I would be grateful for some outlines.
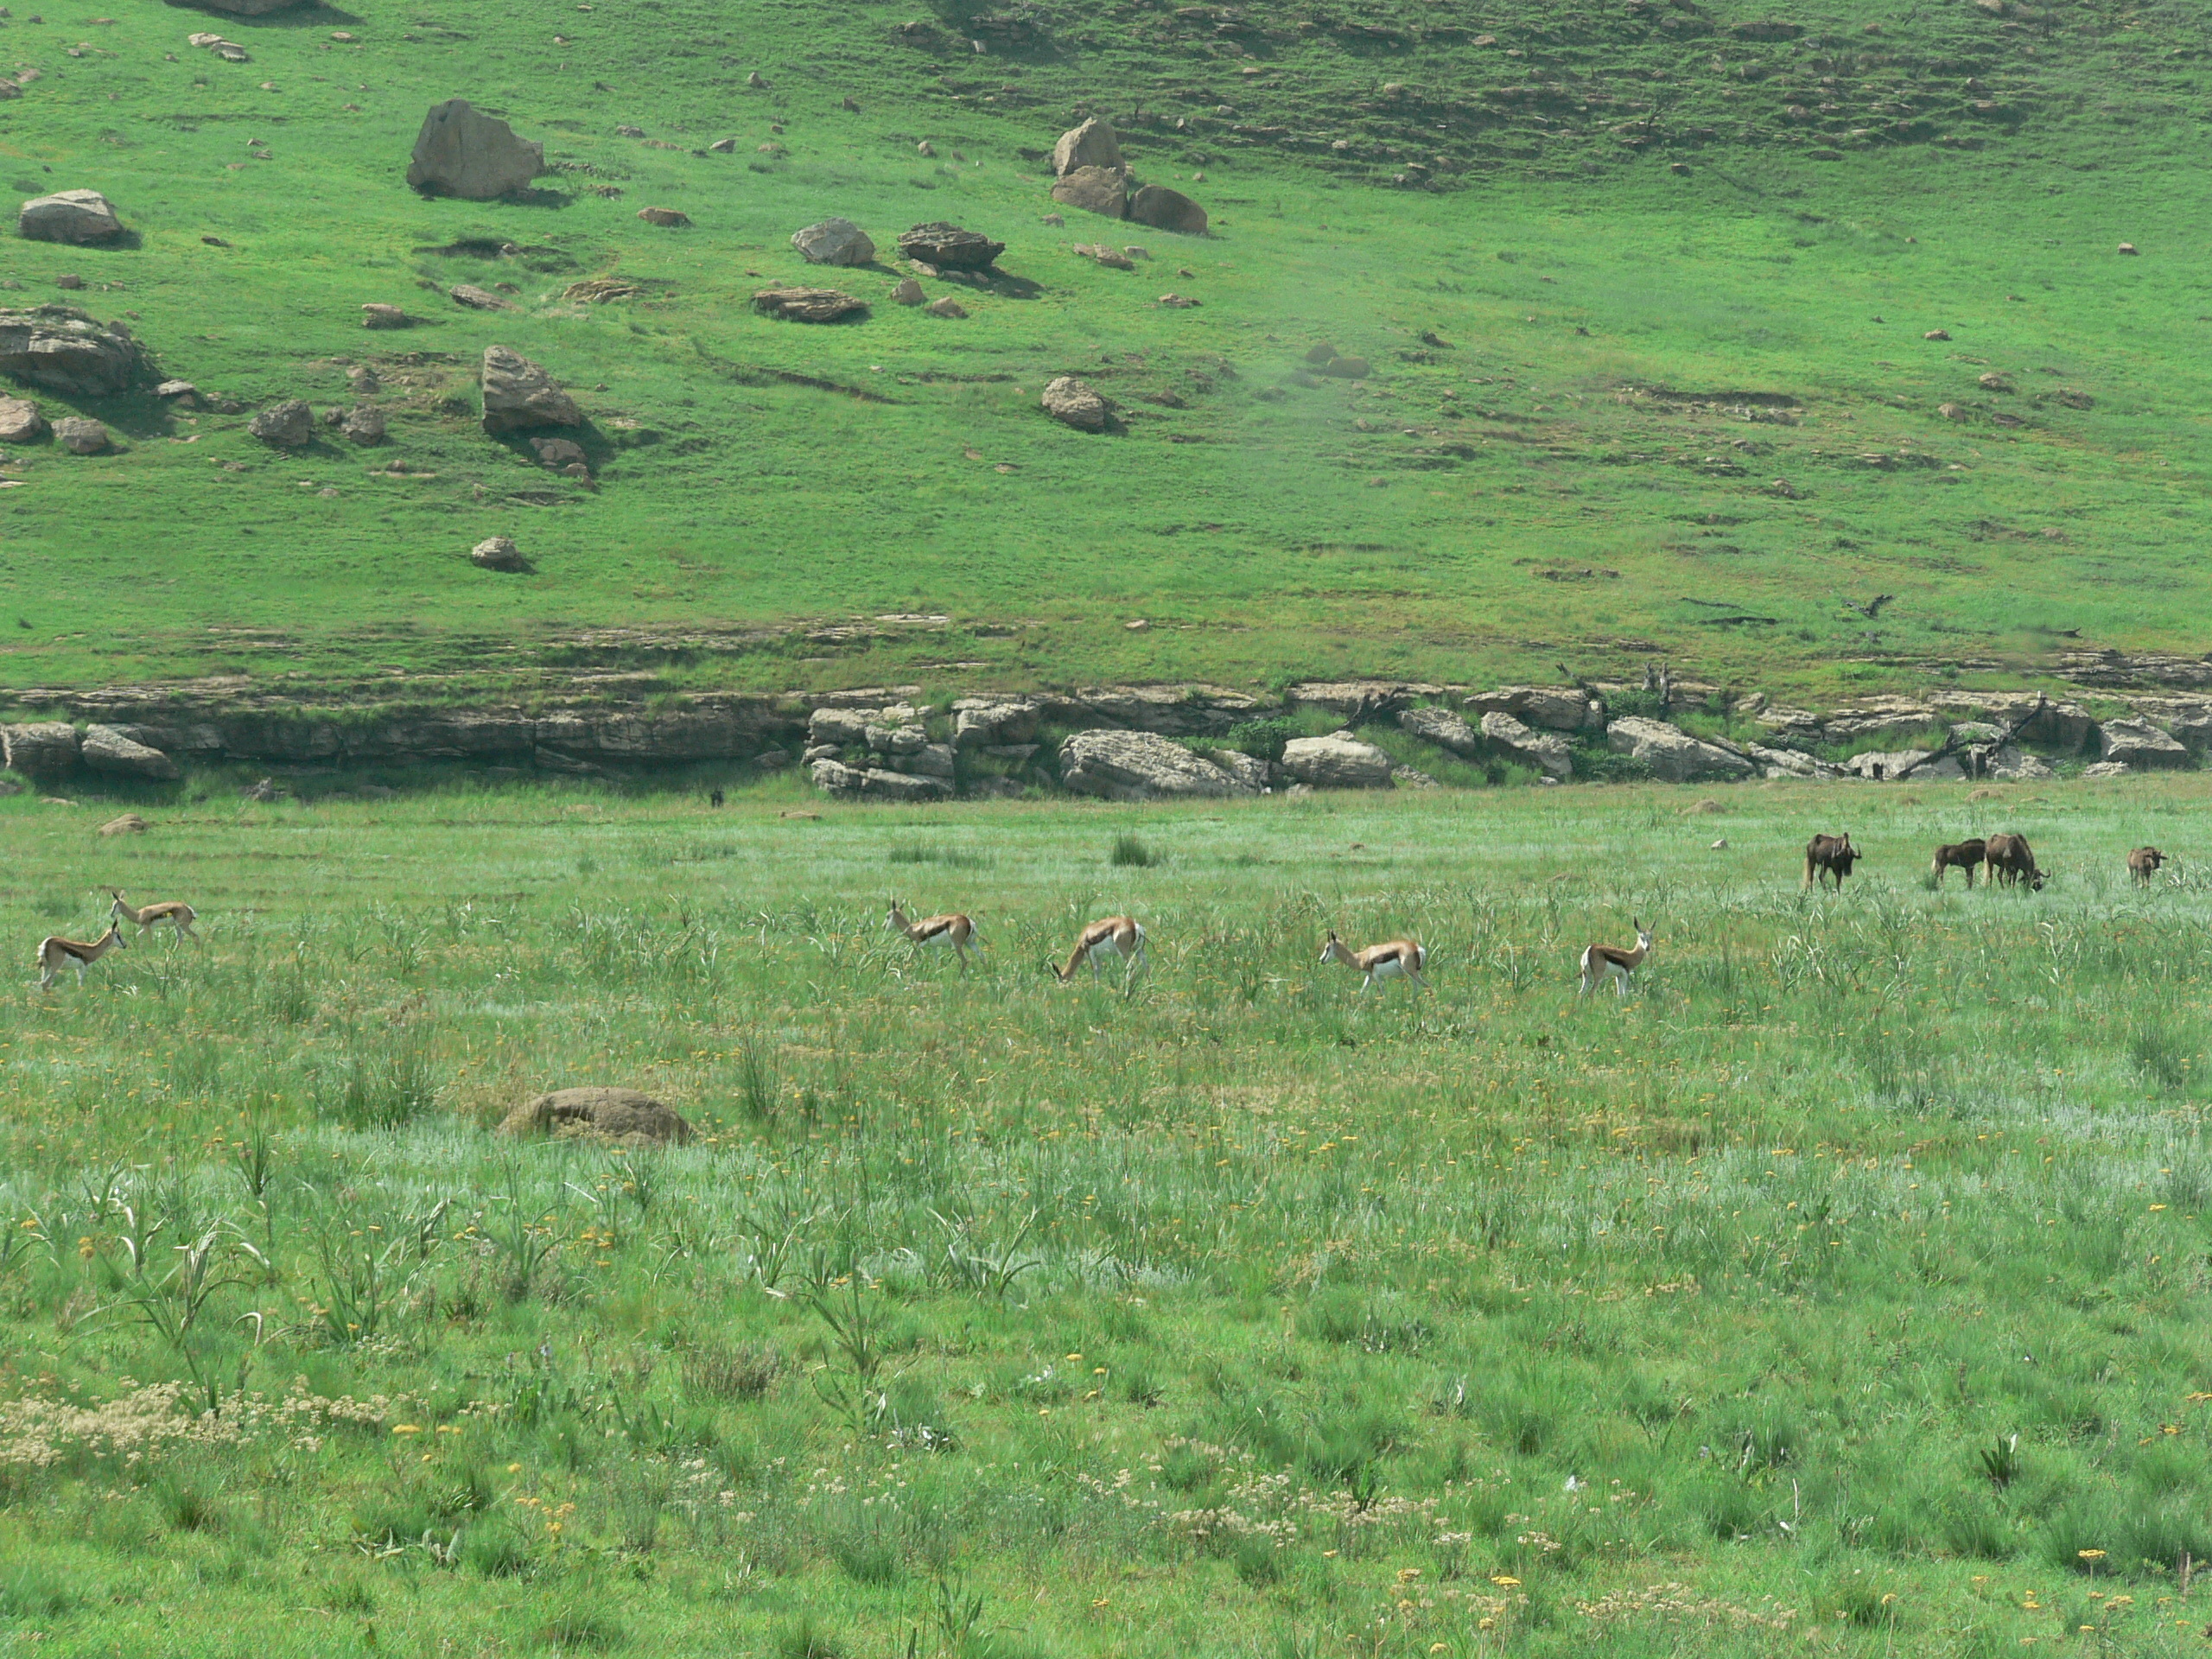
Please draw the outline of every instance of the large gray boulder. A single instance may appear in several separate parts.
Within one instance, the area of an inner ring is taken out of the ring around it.
[[[51,777],[67,772],[77,764],[79,755],[79,739],[73,727],[62,721],[41,721],[0,726],[0,750],[8,769],[35,778]]]
[[[110,241],[122,234],[124,227],[111,206],[99,192],[88,189],[72,189],[25,200],[19,210],[18,233],[24,238],[72,245],[83,245]]]
[[[1514,759],[1539,768],[1546,775],[1561,783],[1572,781],[1573,772],[1571,753],[1567,740],[1554,733],[1540,733],[1510,715],[1492,711],[1481,716],[1481,736]]]
[[[1292,777],[1315,788],[1391,788],[1394,762],[1385,751],[1353,735],[1349,730],[1325,735],[1294,739],[1287,744],[1280,762],[1281,771]]]
[[[953,791],[950,782],[939,777],[871,767],[862,773],[861,794],[864,798],[914,804],[950,799]]]
[[[1197,753],[1170,738],[1154,733],[1101,729],[1073,733],[1058,750],[1062,784],[1076,792],[1128,802],[1179,797],[1218,798],[1257,793],[1260,785],[1250,781],[1248,769],[1225,766],[1211,755]]]
[[[1128,196],[1127,175],[1116,168],[1083,166],[1058,178],[1052,188],[1052,199],[1062,205],[1116,219],[1127,218]]]
[[[1534,727],[1559,731],[1576,731],[1595,723],[1593,701],[1588,693],[1577,687],[1509,686],[1471,695],[1463,700],[1465,709],[1478,715],[1496,712],[1508,715]]]
[[[2187,766],[2192,762],[2190,752],[2183,744],[2145,720],[2130,718],[2105,721],[2097,728],[2098,753],[2104,762],[2124,765],[2133,772]]]
[[[505,346],[492,346],[484,352],[481,377],[483,430],[493,435],[548,425],[579,426],[583,417],[576,404],[541,365]]]
[[[135,741],[114,728],[104,725],[89,726],[81,739],[80,757],[84,765],[93,771],[161,780],[173,780],[181,774],[175,762],[163,752]]]
[[[2133,698],[2136,713],[2194,750],[2212,747],[2212,698],[2199,696],[2169,696]]]
[[[1135,192],[1128,200],[1128,219],[1160,230],[1188,235],[1205,235],[1208,228],[1208,217],[1204,207],[1180,193],[1160,185],[1145,185]]]
[[[518,137],[505,122],[475,111],[466,100],[454,99],[431,107],[420,130],[406,177],[409,185],[421,191],[478,200],[492,200],[525,189],[544,169],[543,143]]]
[[[35,404],[29,400],[0,396],[0,443],[32,442],[46,434],[48,423]]]
[[[1732,751],[1696,739],[1669,723],[1643,717],[1629,716],[1611,721],[1606,731],[1608,748],[1646,763],[1656,778],[1671,782],[1747,777],[1756,770],[1750,760]]]
[[[247,424],[251,435],[278,448],[299,448],[312,444],[317,433],[314,409],[304,400],[294,398],[271,404],[257,413]]]
[[[1452,710],[1432,706],[1422,706],[1400,711],[1396,723],[1408,734],[1464,758],[1476,758],[1484,752],[1482,737],[1465,718]]]
[[[1123,172],[1127,165],[1118,144],[1117,136],[1109,122],[1093,117],[1064,133],[1056,143],[1052,157],[1056,175],[1064,177],[1081,168],[1092,168]]]
[[[1077,377],[1063,375],[1049,382],[1041,395],[1041,406],[1055,419],[1078,430],[1096,433],[1106,431],[1112,423],[1112,406],[1104,397]]]
[[[0,372],[68,396],[104,396],[126,390],[140,365],[140,349],[129,334],[111,325],[101,325],[83,312],[59,305],[44,305],[25,310],[0,310]]]
[[[871,238],[854,221],[840,217],[831,217],[793,233],[791,243],[809,264],[849,267],[869,264],[874,258],[876,251]]]
[[[1033,698],[963,698],[953,703],[955,746],[963,749],[1031,742],[1037,737],[1043,707]],[[817,711],[816,721],[830,711]]]

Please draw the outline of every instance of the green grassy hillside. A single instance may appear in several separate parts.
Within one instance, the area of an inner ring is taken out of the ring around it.
[[[8,243],[4,302],[77,301],[131,327],[162,373],[238,403],[350,401],[348,370],[373,371],[392,442],[277,454],[245,433],[245,414],[179,413],[143,395],[86,405],[124,441],[104,458],[23,448],[0,471],[0,683],[12,688],[212,671],[459,691],[537,663],[588,664],[671,636],[687,642],[677,683],[1032,682],[1202,676],[1237,683],[1351,670],[1454,678],[1604,670],[1650,653],[1777,690],[1920,678],[1930,663],[2027,666],[2055,643],[2199,649],[2209,579],[2192,550],[2207,469],[2202,63],[2196,30],[2180,7],[1326,5],[1040,7],[925,16],[887,9],[647,1],[308,10],[254,21],[134,1],[0,21],[0,61],[37,73],[0,108],[0,179],[23,195],[88,185],[110,194],[137,239],[110,251]],[[949,321],[888,303],[892,268],[830,276],[874,304],[864,321],[814,327],[753,316],[751,293],[804,272],[789,232],[833,212],[859,220],[885,251],[910,224],[948,218],[1006,240],[998,284],[927,283],[973,314]],[[461,94],[543,141],[555,169],[529,203],[419,200],[402,177],[425,107]],[[1190,239],[1052,211],[1043,149],[1084,111],[1116,119],[1139,171],[1203,200],[1216,233]],[[554,477],[473,420],[473,365],[497,341],[542,360],[586,405],[598,487]],[[1038,411],[1044,381],[1072,371],[1121,402],[1128,430],[1090,438]],[[1375,363],[1365,382],[1287,380],[1319,340]],[[464,556],[490,534],[514,534],[537,573],[493,576]],[[1069,251],[1101,238],[1149,248],[1133,272],[1101,268]],[[380,300],[424,319],[406,334],[365,332],[359,307]],[[462,281],[504,291],[509,312],[462,310],[443,291]],[[613,275],[636,290],[608,304],[564,298],[572,283]],[[188,45],[201,28],[245,45],[245,64]],[[645,205],[688,213],[690,230],[641,223]],[[1843,601],[1896,595],[1872,625]]]

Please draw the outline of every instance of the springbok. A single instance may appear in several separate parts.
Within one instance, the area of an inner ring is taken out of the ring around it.
[[[1340,963],[1363,974],[1361,995],[1371,988],[1377,978],[1406,977],[1420,989],[1428,989],[1421,972],[1426,966],[1426,948],[1411,939],[1396,939],[1355,951],[1344,944],[1334,930],[1329,931],[1319,957],[1320,963]]]
[[[85,967],[111,950],[126,950],[129,945],[118,924],[111,919],[108,931],[95,942],[81,942],[51,935],[41,941],[37,954],[41,974],[41,989],[49,989],[63,966],[74,966],[79,987],[83,984]]]
[[[885,924],[887,930],[899,931],[918,946],[950,944],[958,955],[963,972],[969,965],[968,945],[976,935],[971,918],[963,913],[950,913],[931,917],[917,922],[908,920],[899,901],[892,901]]]
[[[111,920],[128,920],[140,927],[142,938],[161,922],[168,921],[177,937],[197,938],[191,931],[197,914],[192,906],[181,901],[161,901],[137,909],[128,904],[121,890],[107,887],[101,889],[111,893]]]
[[[1586,997],[1599,982],[1611,978],[1617,996],[1624,996],[1633,973],[1648,957],[1653,941],[1650,931],[1643,927],[1639,919],[1636,921],[1637,944],[1631,950],[1595,943],[1586,947],[1580,958],[1580,985],[1578,995]]]
[[[1147,949],[1147,934],[1141,925],[1128,916],[1116,916],[1096,920],[1083,929],[1065,966],[1052,969],[1057,977],[1063,984],[1072,979],[1079,968],[1088,962],[1095,979],[1099,976],[1101,957],[1120,958],[1127,965],[1126,977],[1132,978],[1143,962]]]

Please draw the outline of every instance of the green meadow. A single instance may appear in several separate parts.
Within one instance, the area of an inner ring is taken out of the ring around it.
[[[582,786],[157,810],[145,836],[97,839],[107,806],[1,802],[0,930],[21,949],[0,1026],[0,1645],[20,1653],[1158,1656],[2194,1654],[2209,1615],[2190,1580],[2212,1545],[2203,1300],[2212,1193],[2203,1125],[2212,892],[2186,852],[2207,789],[2195,775],[2009,791],[1587,788],[1181,805],[802,810],[797,785],[763,785],[722,810]],[[632,1150],[502,1138],[491,1126],[538,1090],[585,1083],[645,1088],[689,1116],[691,1145]],[[105,884],[199,907],[199,943],[146,938],[41,994],[29,969],[40,935],[97,931]],[[2053,880],[2042,893],[1930,887],[1929,846],[2001,828],[2027,833]],[[1046,969],[1084,920],[1121,911],[1150,931],[1147,971],[1059,985]],[[1429,947],[1429,995],[1316,963],[1329,927],[1361,944],[1410,933]],[[971,970],[883,931],[888,900],[974,914],[982,946]],[[1630,995],[1576,999],[1575,957],[1643,920],[1657,941]],[[1851,829],[1867,861],[1840,895],[1800,887],[1800,850],[1812,828]],[[2184,860],[2138,888],[2121,860],[2148,842]]]
[[[111,195],[134,235],[111,250],[10,242],[0,300],[75,302],[132,328],[156,366],[242,412],[188,412],[143,394],[85,404],[120,440],[106,457],[24,447],[0,466],[0,678],[15,693],[124,678],[233,674],[249,689],[462,698],[609,662],[654,667],[663,689],[1210,678],[1235,685],[1353,671],[1458,680],[1609,674],[1658,653],[1719,679],[1817,695],[1984,671],[2031,676],[2056,645],[2194,651],[2210,592],[2192,543],[2206,479],[2202,55],[2196,18],[2177,5],[1659,7],[1345,4],[803,8],[740,0],[531,0],[488,14],[435,1],[239,18],[135,2],[110,18],[78,7],[0,20],[0,59],[36,75],[0,108],[0,177],[22,194],[89,185]],[[861,222],[887,261],[907,226],[947,218],[1006,240],[998,282],[925,283],[971,311],[957,322],[892,305],[893,267],[823,273],[873,303],[864,321],[814,327],[755,316],[753,290],[805,276],[790,232],[833,212]],[[423,200],[402,180],[424,109],[460,94],[546,143],[551,171],[529,201]],[[1052,209],[1046,149],[1084,111],[1115,119],[1138,171],[1202,200],[1214,233],[1186,238]],[[476,427],[474,365],[494,342],[540,359],[585,405],[596,487],[550,474]],[[341,406],[365,369],[392,423],[389,443],[276,452],[247,435],[246,410],[289,396]],[[1122,404],[1125,433],[1086,437],[1039,412],[1047,378],[1081,373]],[[496,576],[467,563],[475,541],[513,534],[536,572]],[[1317,342],[1370,360],[1365,381],[1303,374]],[[1071,249],[1097,239],[1145,245],[1133,271],[1103,269]],[[365,333],[363,302],[402,304],[420,327]],[[194,29],[226,32],[251,57],[232,64],[186,42]],[[510,310],[467,311],[445,296],[460,282],[498,291]],[[620,277],[627,297],[589,304],[571,286]],[[641,223],[643,206],[680,209],[689,230]]]

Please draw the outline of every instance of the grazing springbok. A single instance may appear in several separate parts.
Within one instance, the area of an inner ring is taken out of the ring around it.
[[[918,946],[950,944],[958,955],[963,972],[969,965],[968,945],[976,938],[972,919],[963,913],[950,913],[928,918],[918,922],[909,921],[898,900],[891,903],[886,922],[886,929],[899,931]]]
[[[1606,979],[1612,980],[1617,996],[1624,996],[1633,973],[1648,957],[1652,943],[1651,931],[1636,920],[1637,943],[1632,950],[1594,943],[1586,947],[1580,958],[1580,984],[1578,996],[1586,996],[1597,984]]]
[[[2031,890],[2041,891],[2047,877],[2037,867],[2033,854],[2024,836],[2005,832],[1987,838],[1985,861],[1989,879],[2012,887],[2024,880]]]
[[[2126,861],[2131,877],[2137,884],[2148,884],[2152,880],[2162,864],[2168,860],[2168,856],[2156,848],[2144,847],[2131,851]]]
[[[1817,833],[1806,846],[1803,885],[1809,889],[1821,875],[1834,874],[1838,892],[1861,855],[1852,846],[1848,832],[1840,837]]]
[[[1421,973],[1426,965],[1426,948],[1413,940],[1402,938],[1355,950],[1344,945],[1333,930],[1328,932],[1319,957],[1320,963],[1340,963],[1363,974],[1361,995],[1366,994],[1378,979],[1405,977],[1423,991],[1428,988]]]
[[[1057,977],[1063,984],[1072,979],[1079,967],[1088,962],[1096,980],[1099,973],[1101,957],[1114,957],[1127,963],[1127,975],[1131,978],[1142,962],[1147,950],[1147,934],[1141,925],[1126,915],[1096,920],[1083,929],[1065,966],[1052,969]]]
[[[128,943],[117,923],[111,920],[108,931],[95,942],[80,942],[54,935],[42,940],[37,950],[41,989],[49,989],[63,966],[74,966],[80,988],[83,982],[85,968],[111,950],[128,949]]]
[[[128,904],[121,890],[108,887],[101,889],[111,894],[111,919],[132,922],[141,929],[141,938],[163,921],[169,923],[177,937],[197,938],[191,931],[197,913],[191,906],[181,901],[161,901],[137,909]]]
[[[1959,843],[1941,845],[1936,850],[1932,867],[1938,886],[1942,886],[1948,868],[1961,868],[1966,872],[1969,887],[1973,887],[1977,868],[1986,860],[1986,842],[1981,838],[1972,838]]]

